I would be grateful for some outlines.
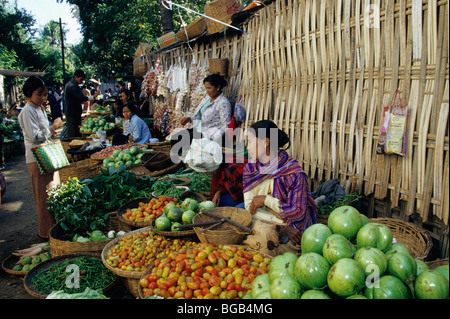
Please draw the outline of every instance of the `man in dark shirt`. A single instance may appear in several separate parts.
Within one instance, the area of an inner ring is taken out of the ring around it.
[[[98,90],[93,96],[85,96],[81,90],[80,85],[84,82],[85,78],[85,73],[81,70],[77,70],[75,73],[73,78],[66,84],[64,92],[64,113],[66,117],[67,135],[68,138],[80,136],[79,127],[81,124],[82,107],[82,103],[86,101],[92,101],[98,96],[99,92]]]

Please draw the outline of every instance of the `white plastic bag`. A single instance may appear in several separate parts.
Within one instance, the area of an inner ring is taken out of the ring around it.
[[[203,173],[216,171],[222,162],[222,150],[221,146],[217,143],[213,141],[206,139],[194,139],[191,144],[190,148],[185,157],[184,162],[188,165],[194,170],[198,172],[203,172]]]

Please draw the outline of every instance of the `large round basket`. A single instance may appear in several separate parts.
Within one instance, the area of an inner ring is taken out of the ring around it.
[[[410,251],[412,256],[417,259],[424,260],[428,255],[432,247],[432,242],[431,238],[425,230],[418,227],[408,222],[390,218],[373,218],[369,220],[372,222],[382,224],[388,227],[391,231],[394,237],[399,243],[403,244],[408,247]]]
[[[193,227],[199,239],[203,243],[226,244],[240,244],[245,237],[246,233],[242,230],[224,221],[223,223],[209,230],[204,231],[204,228],[200,227]],[[250,226],[252,219],[252,215],[247,211],[243,209],[232,207],[217,207],[209,210],[207,210],[221,216],[227,217],[236,222],[246,227]],[[198,223],[216,220],[216,219],[200,212],[193,217],[193,224]]]
[[[27,272],[24,279],[24,287],[28,294],[35,298],[41,299],[45,299],[49,294],[43,294],[36,291],[35,287],[31,282],[38,272],[42,270],[46,270],[56,264],[82,256],[86,256],[100,259],[100,256],[96,254],[82,253],[76,253],[54,257],[40,263]],[[115,279],[107,286],[102,289],[104,293],[113,287],[118,281],[119,277],[115,276]]]
[[[68,254],[77,253],[93,253],[99,255],[104,247],[110,240],[103,241],[75,242],[70,241],[65,239],[65,232],[60,225],[61,224],[57,224],[51,229],[49,238],[51,255],[55,257]],[[130,228],[118,222],[114,217],[114,213],[110,213],[107,222],[106,230],[112,230],[119,231],[121,230],[126,231],[130,230]]]
[[[139,281],[143,278],[148,274],[150,274],[153,268],[154,268],[155,262],[152,262],[142,274],[139,280]],[[145,297],[143,289],[143,288],[138,282],[137,288],[138,292],[138,296],[140,299],[144,299]],[[157,259],[158,260],[162,260],[167,257],[167,255]]]
[[[149,222],[138,222],[129,220],[124,218],[122,214],[125,214],[128,209],[131,209],[138,208],[141,202],[145,204],[149,202],[150,202],[151,198],[137,198],[126,203],[119,207],[116,212],[117,216],[121,222],[130,226],[134,229],[143,227],[147,227],[151,226],[151,221]]]
[[[89,178],[96,176],[103,163],[90,159],[84,159],[76,162],[70,163],[70,165],[59,170],[58,170],[60,178],[60,182],[63,183],[67,182],[69,178],[77,177],[78,179]]]
[[[123,278],[123,281],[128,291],[135,297],[139,297],[138,288],[139,280],[143,273],[143,272],[130,271],[126,271],[112,267],[106,261],[107,257],[107,253],[110,249],[114,247],[123,236],[114,239],[107,244],[103,249],[101,253],[101,257],[102,261],[106,268],[107,268],[117,275]],[[141,232],[145,232],[152,231],[151,227],[145,227],[127,233],[126,236],[136,234]]]
[[[444,258],[446,259],[437,259],[432,261],[426,262],[427,266],[432,270],[440,266],[449,265],[449,258]]]
[[[173,164],[170,157],[170,152],[162,151],[152,151],[154,152],[143,153],[145,154],[141,157],[141,161],[148,170],[153,171],[158,171],[169,167],[173,165]]]

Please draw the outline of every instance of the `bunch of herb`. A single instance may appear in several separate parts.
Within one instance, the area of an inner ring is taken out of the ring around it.
[[[338,199],[334,202],[330,204],[322,205],[318,205],[318,214],[327,215],[328,215],[335,209],[341,206],[352,206],[361,199],[364,197],[362,196],[357,193],[352,193]]]
[[[192,181],[190,182],[189,187],[192,191],[197,192],[203,193],[208,192],[210,191],[211,183],[212,176],[210,175],[198,172],[194,172],[193,174],[192,172],[188,178]]]
[[[67,182],[52,188],[47,191],[48,195],[47,207],[49,212],[55,217],[55,220],[67,233],[71,237],[76,234],[80,234],[92,231],[106,226],[106,222],[109,216],[103,208],[103,201],[99,198],[95,196],[87,186],[79,181],[78,178],[70,178]]]

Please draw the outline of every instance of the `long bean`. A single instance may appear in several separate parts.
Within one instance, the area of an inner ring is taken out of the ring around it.
[[[35,288],[36,292],[40,293],[49,294],[54,291],[61,290],[68,293],[74,293],[83,292],[87,286],[93,290],[105,288],[114,280],[116,276],[104,266],[99,259],[86,256],[76,257],[76,258],[59,263],[47,269],[38,271],[31,281]],[[67,267],[72,264],[77,265],[79,270],[79,288],[69,287],[66,283],[66,278],[72,274],[66,272]]]

